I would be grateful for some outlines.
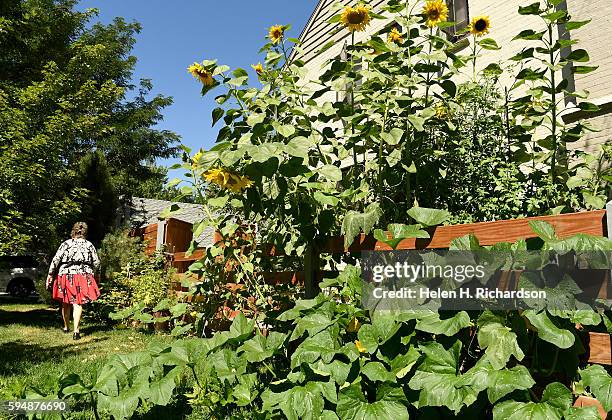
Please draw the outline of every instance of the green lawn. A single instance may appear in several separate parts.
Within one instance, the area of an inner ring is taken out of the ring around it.
[[[82,339],[74,342],[71,334],[64,334],[61,329],[62,325],[61,317],[56,307],[39,303],[34,299],[18,301],[6,296],[0,296],[0,401],[19,398],[27,387],[34,387],[45,393],[56,392],[57,379],[64,373],[76,373],[88,379],[93,367],[100,367],[108,356],[115,353],[127,353],[147,348],[151,343],[170,342],[171,337],[145,333],[130,329],[117,329],[106,326],[84,322],[81,327]],[[65,418],[86,419],[93,418],[93,412],[74,412]],[[160,413],[150,418],[170,418],[165,416],[159,417]]]

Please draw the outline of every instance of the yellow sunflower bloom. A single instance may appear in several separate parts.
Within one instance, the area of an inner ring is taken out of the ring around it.
[[[425,17],[427,26],[432,28],[442,22],[446,22],[448,18],[449,11],[446,3],[442,0],[428,0],[423,8],[422,13]]]
[[[192,165],[193,169],[196,169],[202,156],[203,156],[203,151],[200,150],[200,151],[195,154],[192,159]]]
[[[360,353],[366,353],[367,351],[365,347],[363,346],[359,340],[355,340],[355,344],[357,348]]]
[[[285,30],[284,26],[280,25],[273,25],[269,30],[269,39],[273,42],[271,43],[277,44],[281,41],[284,36],[284,30]]]
[[[469,26],[470,33],[478,37],[488,34],[491,26],[491,22],[489,16],[482,15],[474,18],[471,22]]]
[[[214,83],[214,79],[212,73],[204,68],[201,64],[197,63],[193,63],[192,65],[188,67],[188,71],[193,75],[193,77],[197,78],[206,86],[212,86]]]
[[[444,119],[448,116],[448,112],[446,107],[445,104],[441,103],[438,103],[435,108],[436,117],[440,119]]]
[[[203,175],[204,178],[207,182],[216,184],[220,186],[223,186],[226,178],[226,174],[224,170],[216,168],[206,171]]]
[[[393,43],[399,44],[403,43],[403,38],[401,34],[398,30],[397,28],[393,28],[388,37],[388,42]]]
[[[342,13],[341,18],[341,23],[351,32],[360,31],[364,31],[369,23],[371,22],[370,7],[361,5],[355,7],[347,6]]]
[[[241,176],[227,170],[219,168],[214,168],[205,172],[203,176],[206,181],[217,185],[222,188],[238,193],[245,189],[249,188],[255,183],[246,177]]]
[[[255,72],[259,75],[261,75],[264,71],[263,67],[261,63],[259,63],[255,65],[250,66],[255,70]]]

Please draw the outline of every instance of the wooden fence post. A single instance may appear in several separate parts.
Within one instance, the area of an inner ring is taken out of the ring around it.
[[[306,299],[311,299],[317,296],[319,292],[318,277],[318,272],[320,268],[319,250],[317,248],[315,244],[310,244],[307,248],[304,255],[304,273],[305,295]]]
[[[607,213],[606,214],[607,226],[607,230],[608,238],[612,239],[612,201],[611,201],[607,203],[606,208]]]

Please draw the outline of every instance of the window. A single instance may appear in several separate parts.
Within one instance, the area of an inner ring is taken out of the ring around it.
[[[455,41],[463,36],[462,31],[469,25],[469,15],[468,0],[447,0],[447,3],[449,11],[449,21],[456,23],[452,27],[445,28],[445,32],[449,35],[449,39]]]

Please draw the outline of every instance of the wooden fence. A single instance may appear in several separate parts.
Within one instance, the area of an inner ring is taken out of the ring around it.
[[[526,239],[538,237],[529,226],[530,220],[543,220],[553,225],[558,236],[564,238],[580,233],[598,236],[608,236],[608,231],[605,210],[536,217],[520,219],[437,227],[429,229],[430,239],[407,239],[400,242],[396,249],[401,250],[434,249],[447,249],[454,239],[470,234],[477,236],[481,245],[491,245],[501,242],[514,242],[520,239]],[[324,238],[307,249],[304,258],[304,271],[263,273],[265,281],[270,284],[291,283],[304,285],[306,297],[314,297],[319,292],[318,285],[322,278],[337,275],[337,272],[323,271],[320,263],[322,254],[360,253],[364,251],[379,251],[392,250],[387,244],[378,241],[371,235],[360,234],[350,246],[344,247],[344,237],[340,236]],[[188,257],[184,251],[174,253],[173,262],[179,273],[186,273],[190,264],[202,258],[204,250],[198,250]],[[263,245],[264,255],[271,258],[283,255],[282,251],[272,246]]]

